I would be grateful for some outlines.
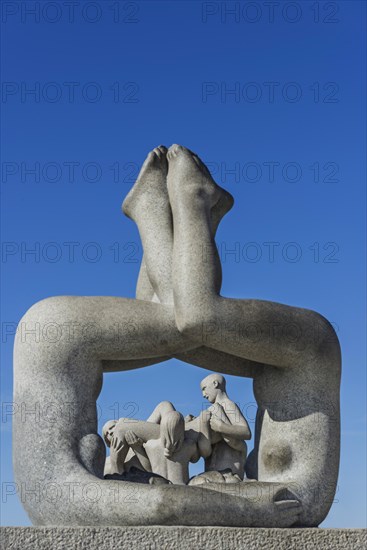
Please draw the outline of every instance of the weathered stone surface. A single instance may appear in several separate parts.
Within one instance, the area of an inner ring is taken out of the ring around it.
[[[116,480],[121,481],[127,481],[137,483],[142,483],[154,485],[154,484],[161,485],[170,483],[168,480],[157,474],[151,472],[143,471],[136,467],[132,467],[128,472],[124,472],[121,474],[108,474],[104,476],[104,479]]]
[[[341,357],[339,344],[334,331],[326,319],[314,311],[263,300],[226,298],[220,295],[221,268],[214,237],[219,221],[233,204],[232,198],[212,180],[208,170],[196,155],[183,147],[175,145],[168,150],[160,146],[149,155],[123,209],[138,225],[144,248],[144,262],[135,300],[109,297],[60,296],[46,299],[32,306],[21,320],[14,348],[14,400],[22,414],[14,414],[14,470],[22,501],[33,523],[37,525],[202,525],[266,527],[317,526],[326,516],[334,498],[339,466],[339,400]],[[255,481],[232,484],[204,484],[202,488],[173,485],[156,486],[103,479],[105,448],[97,429],[96,401],[101,389],[103,372],[132,369],[163,361],[175,357],[210,370],[253,378],[258,409],[254,450],[246,461],[246,474]]]
[[[143,550],[192,550],[310,550],[365,550],[367,543],[366,531],[361,529],[255,529],[243,528],[151,527],[66,528],[24,528],[8,527],[1,529],[1,548],[8,550],[26,550],[30,549],[45,550],[62,550],[66,549],[93,550],[136,549]]]

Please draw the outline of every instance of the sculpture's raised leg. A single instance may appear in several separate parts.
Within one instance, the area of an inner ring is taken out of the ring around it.
[[[142,167],[136,182],[124,201],[122,207],[124,213],[136,222],[139,229],[144,251],[144,255],[138,279],[136,298],[163,303],[173,304],[172,273],[173,235],[172,214],[169,202],[167,187],[167,168],[166,147],[161,145],[149,153]],[[221,220],[233,205],[233,197],[223,189],[219,200],[213,204],[210,215],[212,232],[214,237]],[[216,290],[220,292],[221,280],[221,271],[217,270],[219,277],[216,281]],[[197,163],[201,163],[200,159],[193,153],[192,154]],[[205,167],[208,176],[210,176],[209,170]]]
[[[166,157],[167,149],[163,146],[159,146],[149,153],[142,167],[136,183],[125,199],[122,208],[125,214],[136,222],[142,241],[144,253],[137,284],[136,295],[138,299],[173,305],[172,272],[173,237],[172,213],[169,201],[167,186],[167,171],[168,166]],[[257,369],[260,365],[246,359],[228,353],[215,351],[209,347],[191,344],[192,348],[197,348],[175,356],[180,360],[212,370],[217,370],[225,374],[229,374],[253,377],[253,368]],[[222,218],[226,215],[233,205],[233,197],[223,189],[218,196],[218,201],[214,202],[210,210],[210,229],[213,239]],[[214,256],[217,266],[214,284],[216,291],[220,292],[221,282],[221,272],[219,259],[215,248]],[[109,370],[124,370],[131,367],[121,363],[114,362],[104,366]],[[195,162],[205,170],[206,176],[210,178],[210,173],[195,154],[191,153]],[[131,368],[138,368],[141,363],[133,363]],[[212,262],[213,258],[208,256],[207,261]]]
[[[123,202],[123,212],[137,223],[144,250],[147,251],[138,281],[138,298],[148,295],[151,300],[155,295],[161,303],[173,303],[171,273],[172,263],[170,259],[172,252],[172,218],[166,186],[166,180],[168,167],[166,155],[167,151],[166,147],[160,146],[149,153],[142,167],[137,180],[133,187]],[[145,274],[149,273],[149,285]],[[148,289],[151,284],[152,292]]]

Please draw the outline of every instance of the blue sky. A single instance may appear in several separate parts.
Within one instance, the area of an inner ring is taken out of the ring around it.
[[[136,226],[121,214],[120,205],[148,151],[159,144],[181,143],[198,152],[212,170],[216,180],[235,196],[235,207],[219,228],[217,239],[223,265],[223,294],[231,297],[260,298],[315,309],[335,324],[343,350],[341,467],[336,499],[323,527],[361,527],[365,525],[366,447],[365,303],[365,98],[364,2],[279,2],[272,12],[266,2],[141,1],[141,2],[80,1],[73,11],[61,2],[2,2],[3,119],[2,188],[3,201],[2,232],[2,284],[1,455],[2,488],[13,481],[11,461],[11,416],[5,414],[12,399],[12,353],[14,325],[34,302],[51,295],[112,295],[133,297],[142,251]],[[99,400],[100,424],[117,414],[145,418],[160,400],[169,399],[184,413],[198,413],[203,405],[198,383],[208,372],[173,360],[147,369],[107,375]],[[240,404],[253,429],[255,408],[251,380],[228,377],[229,394]],[[30,525],[16,495],[2,495],[1,522],[5,525]]]

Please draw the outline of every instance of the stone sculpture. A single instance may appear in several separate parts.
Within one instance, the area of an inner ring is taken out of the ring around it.
[[[201,382],[202,394],[213,404],[208,411],[203,411],[197,418],[190,414],[185,421],[170,402],[162,402],[155,409],[147,421],[137,421],[130,418],[122,418],[117,421],[108,421],[103,428],[103,438],[112,451],[104,471],[109,475],[121,474],[136,466],[165,478],[172,483],[185,484],[189,481],[189,462],[197,462],[202,455],[206,460],[206,471],[228,471],[235,475],[238,480],[243,479],[246,456],[246,445],[243,440],[252,437],[247,422],[236,404],[227,397],[225,378],[219,374],[212,374]],[[132,449],[138,460],[138,464],[128,459],[129,449]],[[225,482],[230,476],[226,475],[216,479]],[[210,481],[210,476],[201,476],[201,481]]]
[[[221,267],[214,239],[219,222],[232,206],[233,198],[214,182],[202,161],[186,148],[174,144],[169,150],[161,145],[148,155],[137,181],[124,203],[123,211],[137,223],[144,248],[144,257],[137,286],[136,300],[110,297],[60,296],[46,299],[32,306],[21,320],[14,351],[14,402],[24,404],[29,415],[14,415],[14,470],[18,487],[27,493],[21,499],[33,523],[39,525],[201,525],[283,527],[296,525],[317,526],[327,515],[335,493],[339,460],[339,423],[340,347],[333,328],[325,318],[313,311],[254,299],[228,299],[220,295]],[[96,400],[101,389],[103,373],[144,367],[172,357],[222,373],[253,378],[258,410],[255,433],[255,447],[246,461],[246,476],[253,480],[230,484],[208,483],[198,486],[140,484],[103,478],[106,446],[97,432]]]

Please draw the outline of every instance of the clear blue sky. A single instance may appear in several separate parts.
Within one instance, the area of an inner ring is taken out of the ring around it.
[[[142,252],[136,228],[119,209],[147,152],[159,144],[183,143],[200,154],[208,162],[218,182],[235,196],[235,207],[219,229],[218,238],[224,273],[223,295],[272,300],[317,310],[334,323],[343,349],[342,404],[342,454],[337,496],[324,527],[362,527],[365,523],[365,442],[366,420],[364,251],[365,199],[365,55],[364,50],[365,2],[280,2],[272,12],[265,2],[203,2],[197,1],[81,2],[72,10],[61,2],[2,2],[3,90],[3,151],[2,160],[3,230],[2,348],[1,397],[4,412],[12,397],[12,362],[13,326],[34,302],[51,295],[112,295],[133,297]],[[175,361],[132,372],[106,375],[100,399],[100,426],[107,418],[132,412],[144,419],[161,399],[171,399],[182,413],[197,413],[203,405],[198,383],[207,371]],[[229,394],[239,403],[254,427],[254,399],[250,380],[228,377]],[[11,461],[11,418],[3,414],[1,425],[1,485],[13,481]],[[6,525],[30,525],[17,496],[9,496],[1,502],[1,522]],[[36,3],[39,12],[29,13]]]

